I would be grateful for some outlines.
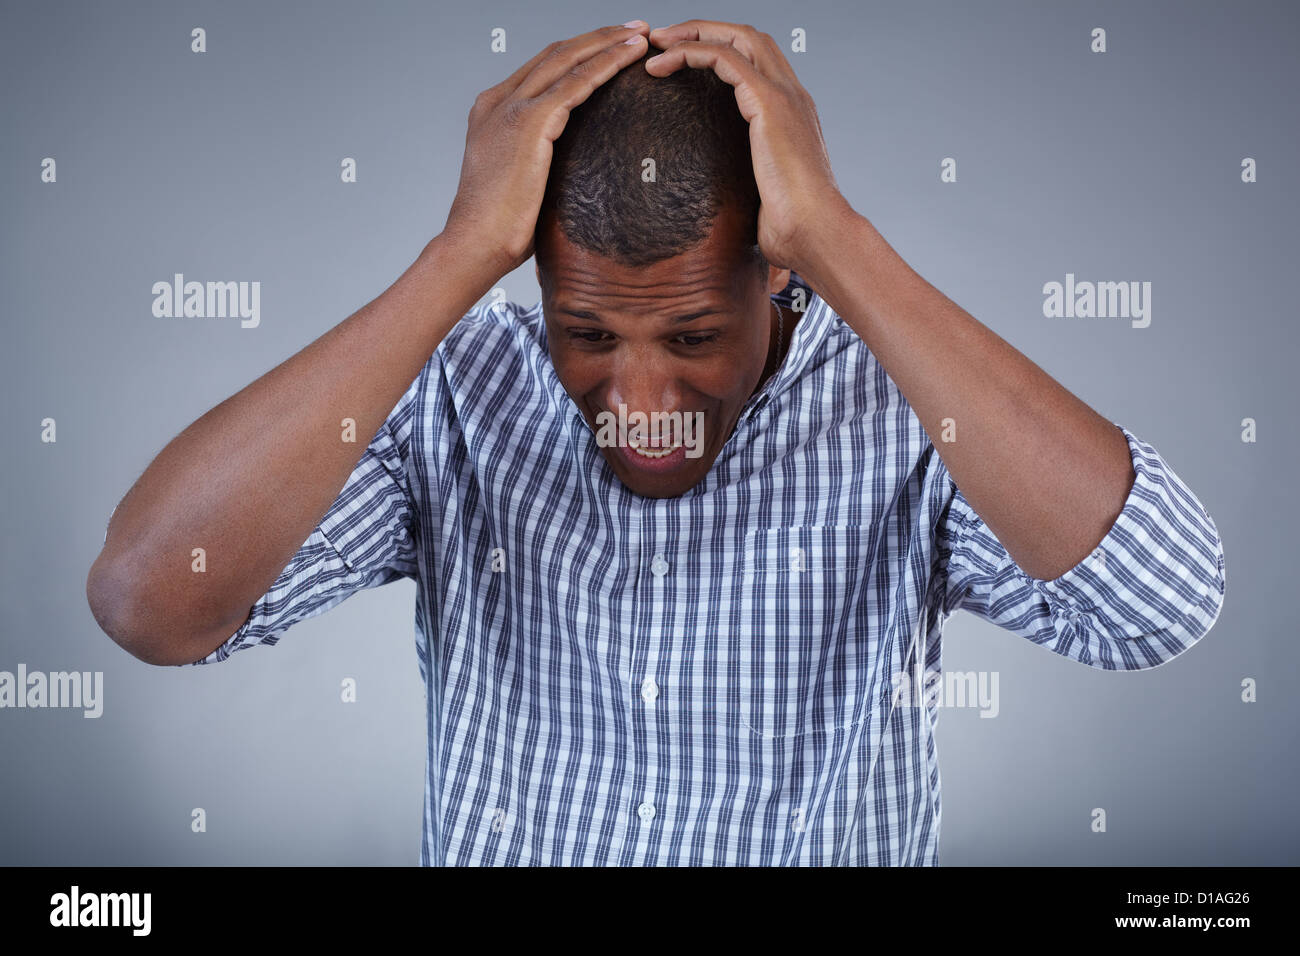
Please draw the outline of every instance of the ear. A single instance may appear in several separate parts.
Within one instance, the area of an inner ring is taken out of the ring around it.
[[[769,264],[768,275],[768,288],[769,294],[776,294],[781,292],[789,283],[791,270],[788,268],[778,268]]]

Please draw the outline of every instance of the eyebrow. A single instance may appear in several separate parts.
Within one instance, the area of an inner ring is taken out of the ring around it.
[[[711,308],[676,317],[672,320],[674,324],[683,324],[708,315],[722,314],[719,310]],[[597,324],[604,324],[597,314],[588,311],[567,309],[561,309],[561,313],[580,319],[593,322]]]

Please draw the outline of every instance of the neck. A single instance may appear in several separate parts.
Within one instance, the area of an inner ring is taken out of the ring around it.
[[[755,390],[762,387],[765,382],[775,373],[780,364],[788,342],[788,329],[783,329],[782,325],[789,325],[788,321],[783,322],[782,316],[776,304],[772,302],[769,306],[769,348],[763,374]]]

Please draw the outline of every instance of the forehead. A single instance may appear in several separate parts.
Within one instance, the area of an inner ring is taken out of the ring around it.
[[[758,275],[743,254],[738,225],[725,207],[714,222],[711,232],[702,240],[675,256],[645,265],[631,266],[593,252],[569,241],[553,218],[546,221],[538,231],[536,255],[546,292],[553,296],[599,298],[608,299],[624,297],[664,300],[686,297],[717,299],[744,295],[746,281]]]

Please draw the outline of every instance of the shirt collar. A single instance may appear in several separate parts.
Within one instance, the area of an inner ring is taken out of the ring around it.
[[[793,385],[819,350],[828,334],[833,314],[827,304],[796,273],[791,272],[790,281],[782,291],[771,296],[772,300],[780,306],[784,313],[787,330],[794,313],[802,306],[803,311],[790,336],[790,344],[784,359],[776,370],[745,404],[737,422],[737,427],[751,419],[757,417]]]

